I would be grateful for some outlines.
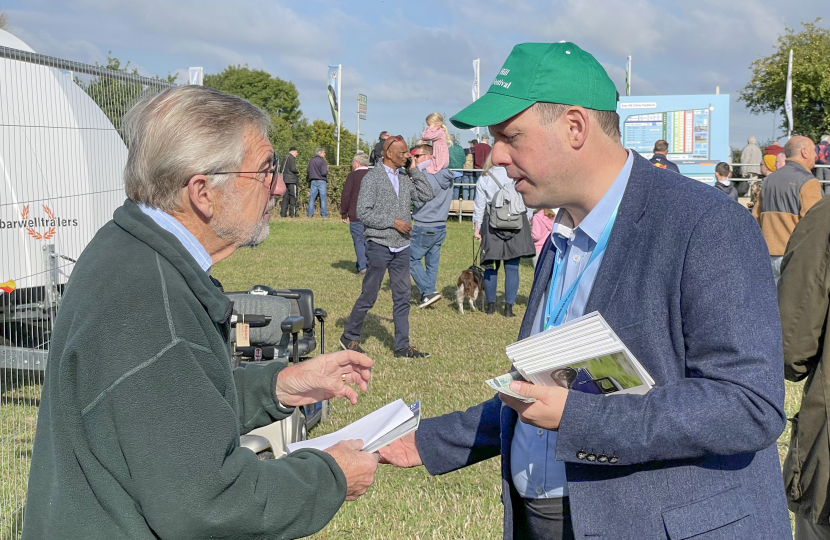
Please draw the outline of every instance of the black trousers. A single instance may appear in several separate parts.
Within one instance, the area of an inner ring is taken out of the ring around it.
[[[288,209],[290,217],[296,217],[297,201],[297,183],[292,183],[290,184],[286,184],[286,192],[283,196],[281,201],[280,212],[280,217],[286,217]]]
[[[574,538],[568,497],[562,498],[532,499],[521,499],[523,504],[518,508],[514,507],[516,511],[514,517],[517,523],[515,540],[573,540]]]
[[[374,306],[387,269],[389,273],[393,302],[393,317],[395,329],[395,337],[394,350],[409,348],[409,324],[408,317],[410,309],[411,284],[410,271],[410,247],[393,254],[388,247],[367,240],[366,256],[367,261],[367,271],[362,283],[362,291],[353,308],[344,329],[344,337],[348,340],[359,340],[367,312]]]

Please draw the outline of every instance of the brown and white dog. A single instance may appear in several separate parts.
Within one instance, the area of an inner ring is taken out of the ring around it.
[[[463,304],[465,298],[469,298],[472,311],[476,311],[475,303],[481,291],[483,284],[483,273],[480,268],[474,266],[460,273],[457,283],[457,303],[461,314],[464,314]]]

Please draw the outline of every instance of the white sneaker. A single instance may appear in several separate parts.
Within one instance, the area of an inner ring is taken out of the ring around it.
[[[423,296],[418,307],[420,308],[424,308],[433,304],[439,301],[442,297],[441,293],[436,292]]]

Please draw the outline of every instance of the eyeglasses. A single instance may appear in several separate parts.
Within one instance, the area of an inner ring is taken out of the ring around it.
[[[264,185],[269,190],[274,184],[276,180],[279,168],[279,157],[275,152],[271,158],[268,168],[260,171],[232,171],[212,172],[202,173],[207,176],[216,175],[239,174],[244,174],[265,175],[261,180],[256,178],[254,180]],[[183,188],[187,186],[189,181],[183,185]]]
[[[412,154],[410,155],[414,158],[418,158],[424,155],[426,155],[422,153],[418,153],[420,154]]]

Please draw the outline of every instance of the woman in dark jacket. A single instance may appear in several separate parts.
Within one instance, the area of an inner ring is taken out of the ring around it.
[[[535,251],[528,220],[532,215],[531,210],[527,209],[522,214],[522,228],[517,230],[508,230],[493,228],[490,223],[489,205],[493,198],[500,191],[499,183],[511,192],[511,197],[516,197],[515,201],[522,201],[513,186],[513,180],[508,177],[503,167],[493,166],[488,155],[482,174],[476,186],[475,209],[473,218],[475,238],[481,241],[481,262],[485,271],[484,290],[487,303],[485,313],[491,315],[495,313],[495,305],[498,271],[503,261],[505,272],[505,304],[504,313],[505,317],[514,317],[513,308],[519,287],[519,264],[522,257],[534,257]]]

